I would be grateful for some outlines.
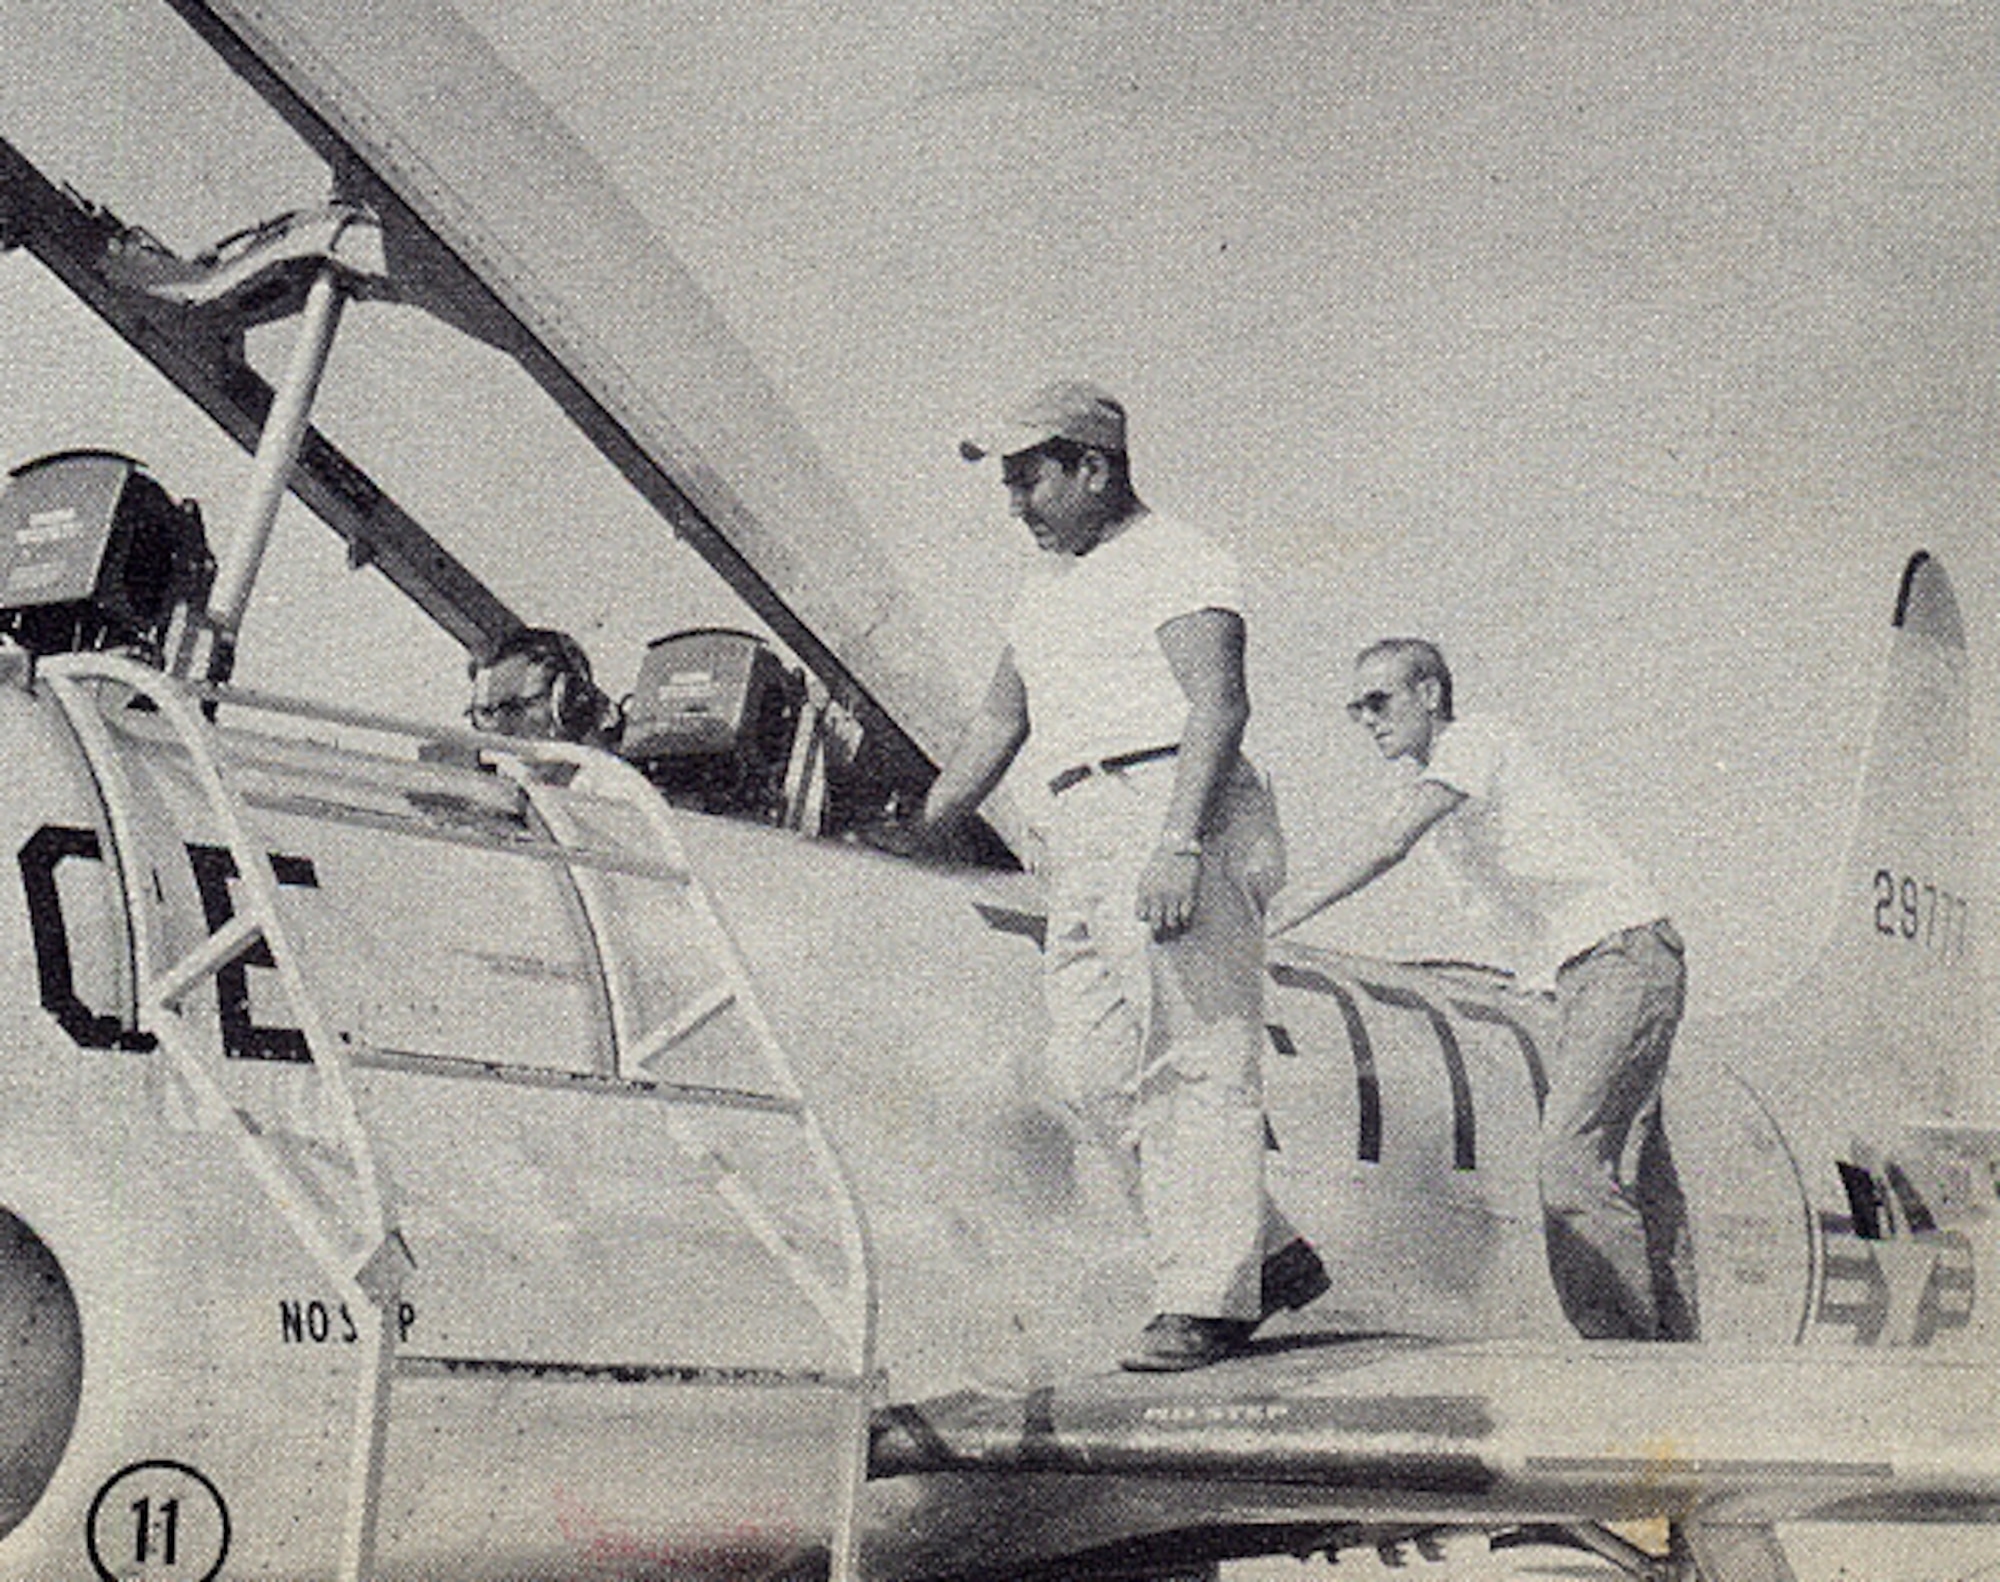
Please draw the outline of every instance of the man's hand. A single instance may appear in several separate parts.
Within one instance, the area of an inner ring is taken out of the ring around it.
[[[1139,877],[1135,910],[1136,917],[1148,924],[1156,941],[1170,939],[1184,933],[1194,919],[1202,858],[1197,852],[1156,850]]]

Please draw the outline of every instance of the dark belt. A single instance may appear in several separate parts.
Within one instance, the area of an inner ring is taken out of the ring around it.
[[[1097,761],[1070,766],[1051,777],[1047,785],[1051,796],[1058,796],[1080,784],[1095,774],[1115,772],[1146,763],[1174,756],[1178,753],[1178,746],[1169,744],[1113,755]]]

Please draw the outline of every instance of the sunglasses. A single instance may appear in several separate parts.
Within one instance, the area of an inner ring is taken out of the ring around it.
[[[1378,718],[1385,714],[1395,694],[1385,690],[1373,690],[1347,702],[1346,711],[1349,718],[1358,724],[1370,718]]]

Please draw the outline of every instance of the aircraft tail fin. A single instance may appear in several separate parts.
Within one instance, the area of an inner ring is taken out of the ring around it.
[[[1938,871],[1965,860],[1964,778],[1970,739],[1966,636],[1960,610],[1948,575],[1937,558],[1921,551],[1913,555],[1903,571],[1894,611],[1890,652],[1874,730],[1864,763],[1858,804],[1855,854],[1870,869],[1867,847],[1881,845],[1906,859],[1905,866],[1926,865]],[[1873,871],[1865,879],[1873,894]]]
[[[1965,1117],[1976,1104],[1980,988],[1973,946],[1976,929],[1972,831],[1967,809],[1971,730],[1967,647],[1963,620],[1949,577],[1936,557],[1918,551],[1904,568],[1896,601],[1889,654],[1873,735],[1863,760],[1853,829],[1830,944],[1799,1008],[1826,1024],[1838,1082],[1843,1062],[1866,1062],[1873,1071],[1851,1073],[1862,1089],[1900,1095],[1903,1115],[1935,1122]]]
[[[1799,1123],[1840,1150],[1845,1172],[1885,1173],[1884,1150],[1929,1181],[1955,1178],[1993,1156],[1994,1117],[1982,1047],[1974,856],[1968,800],[1972,762],[1972,702],[1964,620],[1942,561],[1918,551],[1902,571],[1874,728],[1862,760],[1852,828],[1830,932],[1810,965],[1782,996],[1749,1011],[1754,1023],[1737,1042],[1743,1077]]]

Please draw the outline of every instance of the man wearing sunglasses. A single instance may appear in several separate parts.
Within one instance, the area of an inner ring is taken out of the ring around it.
[[[1052,1024],[1049,1074],[1086,1131],[1130,1165],[1154,1267],[1155,1315],[1122,1365],[1143,1372],[1196,1368],[1241,1350],[1262,1319],[1313,1300],[1329,1287],[1320,1259],[1280,1216],[1265,1190],[1261,1081],[1264,904],[1282,880],[1283,845],[1269,788],[1239,753],[1248,714],[1239,574],[1232,559],[1204,533],[1148,509],[1130,482],[1124,406],[1097,386],[1073,381],[1041,388],[961,453],[969,462],[997,457],[1012,509],[1043,552],[1022,589],[986,699],[928,796],[924,823],[940,833],[970,814],[1021,755],[1047,824],[1049,901],[1042,979]]]
[[[1371,882],[1406,857],[1424,837],[1450,881],[1511,945],[1517,977],[1529,987],[1553,990],[1560,1018],[1543,1118],[1538,1165],[1551,1273],[1566,1315],[1579,1334],[1595,1338],[1693,1339],[1697,1329],[1685,1207],[1660,1116],[1660,1092],[1685,996],[1684,947],[1647,879],[1587,817],[1566,787],[1540,764],[1519,733],[1498,718],[1455,713],[1451,673],[1439,648],[1423,639],[1397,638],[1374,643],[1358,655],[1348,715],[1367,730],[1386,759],[1409,761],[1415,771],[1372,832],[1356,840],[1333,869],[1292,886],[1272,907],[1272,934],[1284,932]]]

